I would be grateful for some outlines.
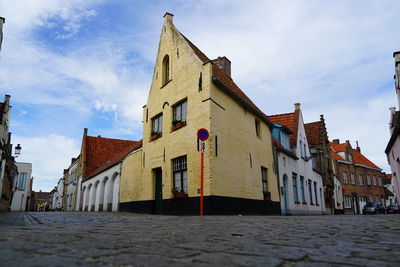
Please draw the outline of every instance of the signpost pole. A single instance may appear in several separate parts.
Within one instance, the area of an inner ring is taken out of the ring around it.
[[[201,154],[200,179],[200,216],[203,216],[203,205],[204,201],[203,197],[204,181],[204,152],[205,144],[203,140],[201,143]]]
[[[200,162],[201,160],[200,169],[200,216],[203,216],[203,212],[204,208],[203,203],[204,205],[204,159],[205,143],[204,141],[208,139],[209,135],[209,133],[206,129],[202,128],[197,131],[197,136],[200,141],[201,139],[201,149]]]

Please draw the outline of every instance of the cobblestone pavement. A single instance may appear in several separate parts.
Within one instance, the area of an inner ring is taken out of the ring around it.
[[[77,265],[92,266],[96,265],[167,266],[209,265],[264,266],[399,266],[400,254],[400,215],[381,215],[297,216],[207,216],[203,217],[142,215],[126,213],[42,212],[38,213],[0,213],[0,266],[72,266]]]

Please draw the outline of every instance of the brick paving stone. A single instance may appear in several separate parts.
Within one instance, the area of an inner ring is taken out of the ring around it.
[[[125,213],[61,212],[36,212],[28,213],[16,212],[14,213],[0,213],[0,266],[99,266],[203,266],[207,265],[254,266],[396,266],[400,257],[400,215],[384,215],[370,216],[354,215],[318,216],[166,216]]]

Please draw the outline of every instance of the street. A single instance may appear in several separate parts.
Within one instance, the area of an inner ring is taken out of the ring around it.
[[[12,213],[0,213],[0,266],[72,266],[76,265],[93,266],[98,265],[165,266],[169,265],[180,266],[198,265],[255,266],[395,266],[400,259],[400,215],[364,215],[305,216],[166,216],[125,213],[53,212],[16,212]]]

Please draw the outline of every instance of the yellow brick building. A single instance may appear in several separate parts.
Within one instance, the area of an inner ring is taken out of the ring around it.
[[[143,147],[131,153],[123,161],[121,173],[120,198],[120,211],[150,212],[170,214],[197,214],[199,210],[200,174],[200,155],[201,145],[196,134],[198,129],[203,128],[209,130],[210,136],[205,143],[204,166],[204,214],[231,214],[244,213],[279,214],[280,210],[278,185],[272,141],[271,124],[265,115],[240,89],[230,77],[230,63],[227,58],[221,57],[212,61],[174,27],[172,14],[165,13],[152,82],[147,102],[143,109]]]

